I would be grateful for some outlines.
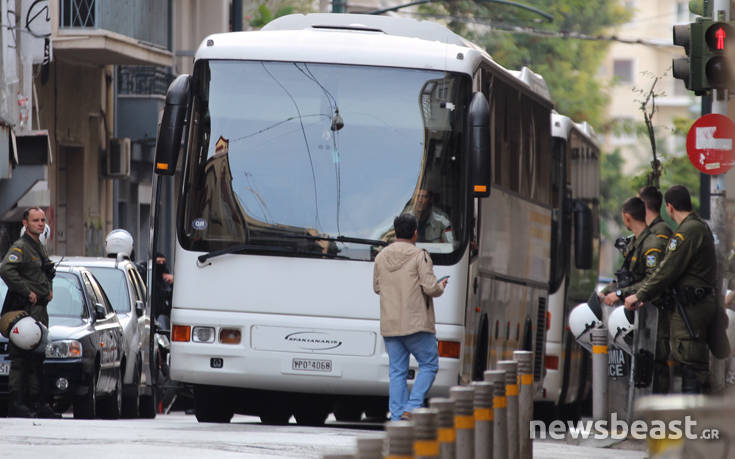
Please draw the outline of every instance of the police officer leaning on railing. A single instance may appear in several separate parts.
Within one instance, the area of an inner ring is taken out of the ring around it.
[[[37,321],[48,327],[49,319],[46,307],[53,297],[52,280],[55,274],[54,267],[38,237],[45,230],[46,220],[44,211],[38,207],[27,209],[23,215],[23,223],[26,233],[12,245],[6,254],[0,267],[0,276],[9,288],[3,306],[3,311],[24,310]],[[9,379],[9,398],[8,415],[12,417],[44,417],[57,418],[61,416],[46,403],[43,376],[42,371],[43,367],[44,353],[26,351],[15,346],[10,340],[9,349],[11,364]]]
[[[637,292],[647,278],[655,272],[665,252],[667,239],[660,238],[651,231],[651,227],[646,224],[646,206],[641,198],[634,197],[627,200],[622,207],[622,220],[625,227],[633,233],[634,237],[628,240],[623,252],[625,257],[622,267],[615,273],[617,281],[604,288],[600,295],[606,304],[611,305],[623,301],[625,297]],[[669,385],[668,350],[668,343],[656,341],[654,368],[655,374],[653,392],[658,393],[668,392]],[[659,325],[668,325],[668,321],[660,322],[663,314],[659,314]],[[658,333],[668,337],[668,330],[663,334],[659,328]]]
[[[668,189],[664,196],[667,212],[678,225],[668,245],[664,258],[657,269],[636,292],[625,299],[625,308],[636,309],[646,302],[658,300],[664,302],[670,313],[670,344],[672,358],[682,372],[682,393],[702,393],[709,376],[709,349],[719,358],[730,351],[724,331],[727,324],[724,312],[718,305],[715,293],[716,256],[713,236],[707,224],[692,211],[691,199],[688,190],[679,184]],[[670,291],[669,300],[664,299]]]

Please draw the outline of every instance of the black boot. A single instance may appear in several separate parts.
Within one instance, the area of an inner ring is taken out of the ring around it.
[[[681,365],[682,381],[682,393],[687,394],[703,394],[703,385],[698,376],[698,372],[694,369],[686,365]]]
[[[30,418],[35,417],[35,414],[29,407],[22,403],[14,400],[11,400],[8,405],[8,417],[26,418]]]
[[[44,403],[36,405],[36,417],[41,418],[54,419],[58,419],[62,417],[62,415],[54,410],[48,403]]]

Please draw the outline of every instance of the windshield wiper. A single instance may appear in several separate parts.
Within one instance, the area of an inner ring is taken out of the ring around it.
[[[369,245],[375,245],[384,246],[388,245],[388,242],[378,240],[345,236],[340,235],[336,237],[324,236],[317,236],[305,234],[304,235],[296,234],[282,234],[277,236],[279,238],[306,239],[304,240],[320,240],[332,242],[355,243]]]
[[[272,246],[248,244],[242,244],[223,249],[212,251],[197,257],[198,262],[201,266],[208,260],[212,258],[227,254],[233,254],[242,252],[267,253],[280,253],[292,255],[303,255],[317,257],[325,257],[339,259],[349,259],[349,257],[331,253],[315,252],[295,249],[287,247]]]

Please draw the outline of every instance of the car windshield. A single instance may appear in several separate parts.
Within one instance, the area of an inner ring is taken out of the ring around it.
[[[194,96],[187,153],[183,203],[179,231],[184,248],[211,252],[245,244],[249,245],[237,253],[266,253],[268,247],[292,249],[297,256],[327,256],[369,261],[377,252],[377,246],[364,240],[392,240],[392,220],[402,212],[413,212],[420,220],[418,244],[429,251],[440,264],[459,254],[465,241],[466,197],[465,115],[470,85],[468,77],[440,71],[291,62],[239,61],[200,61],[194,76]]]
[[[74,274],[65,272],[58,272],[53,281],[53,299],[47,306],[48,316],[77,317],[86,317],[86,311],[84,298],[78,278]]]
[[[105,292],[113,307],[116,313],[126,313],[130,312],[129,290],[126,281],[124,272],[116,268],[94,267],[88,267],[98,281]]]

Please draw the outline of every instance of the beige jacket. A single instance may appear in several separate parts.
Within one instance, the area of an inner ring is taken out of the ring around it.
[[[427,252],[408,242],[396,241],[383,249],[376,257],[374,268],[374,292],[380,295],[381,319],[381,335],[386,336],[404,336],[419,332],[435,333],[435,318],[432,298],[440,296],[444,290],[435,277],[431,258]]]

